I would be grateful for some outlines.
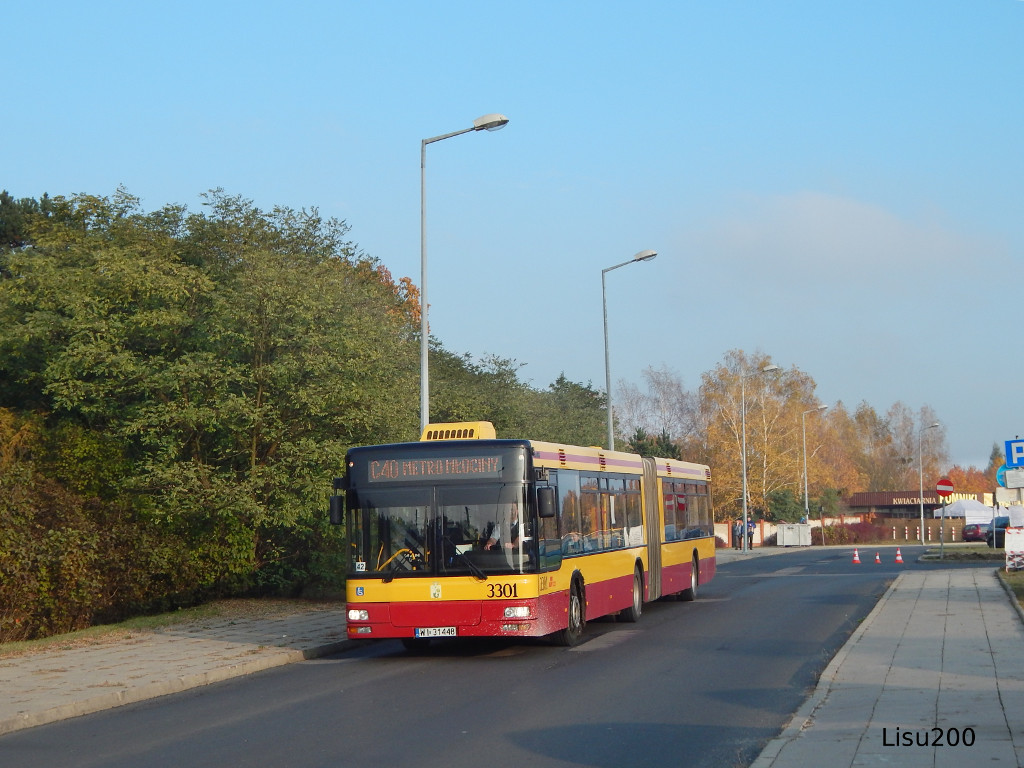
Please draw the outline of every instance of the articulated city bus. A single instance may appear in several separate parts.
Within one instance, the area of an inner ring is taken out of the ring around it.
[[[643,603],[670,595],[693,601],[699,586],[714,577],[716,565],[708,466],[615,451],[519,439],[498,439],[490,422],[428,425],[420,442],[352,448],[347,455],[345,477],[335,479],[331,507],[331,523],[346,523],[350,554],[347,578],[348,636],[356,639],[399,638],[410,648],[440,637],[550,636],[564,646],[578,643],[588,620],[612,614],[632,623],[640,619]]]

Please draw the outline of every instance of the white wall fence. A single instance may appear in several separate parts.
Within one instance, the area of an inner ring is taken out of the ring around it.
[[[907,519],[883,519],[872,523],[887,531],[886,538],[896,543],[920,542],[920,521]],[[925,541],[938,543],[941,539],[946,542],[960,541],[964,518],[946,518],[943,538],[939,539],[942,520],[925,518]],[[753,542],[755,546],[760,546],[766,540],[779,532],[776,524],[764,521],[756,521]],[[848,525],[862,522],[862,515],[844,515],[836,518],[824,518],[824,526]],[[727,546],[733,546],[731,531],[732,523],[715,523],[715,535],[725,542]],[[821,542],[820,520],[814,519],[807,521],[811,528],[811,542],[817,544]]]

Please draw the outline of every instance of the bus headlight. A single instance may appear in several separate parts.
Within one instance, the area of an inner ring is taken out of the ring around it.
[[[364,609],[349,609],[347,615],[348,621],[369,621],[369,616],[368,611]]]
[[[530,609],[526,606],[509,606],[504,609],[504,617],[508,619],[517,618],[521,619],[530,617]]]

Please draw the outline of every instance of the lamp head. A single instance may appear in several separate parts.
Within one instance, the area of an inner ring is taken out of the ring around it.
[[[501,114],[493,113],[479,117],[473,121],[473,131],[483,130],[492,131],[498,130],[503,127],[509,122],[508,118]]]
[[[778,366],[773,364],[769,364],[760,369],[764,373],[778,371],[782,369]]]
[[[634,255],[632,261],[648,261],[654,259],[658,255],[656,251],[652,250],[643,250]]]

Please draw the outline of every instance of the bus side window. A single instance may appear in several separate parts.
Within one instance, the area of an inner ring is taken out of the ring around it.
[[[628,546],[642,545],[644,541],[640,489],[641,485],[639,478],[627,479],[626,512],[626,542]]]
[[[664,521],[663,540],[667,542],[676,540],[676,498],[672,481],[664,480],[662,483],[662,490],[664,514]]]
[[[581,552],[580,487],[579,473],[574,470],[560,470],[558,474],[558,485],[560,500],[559,532],[561,536],[563,554],[569,555]]]

